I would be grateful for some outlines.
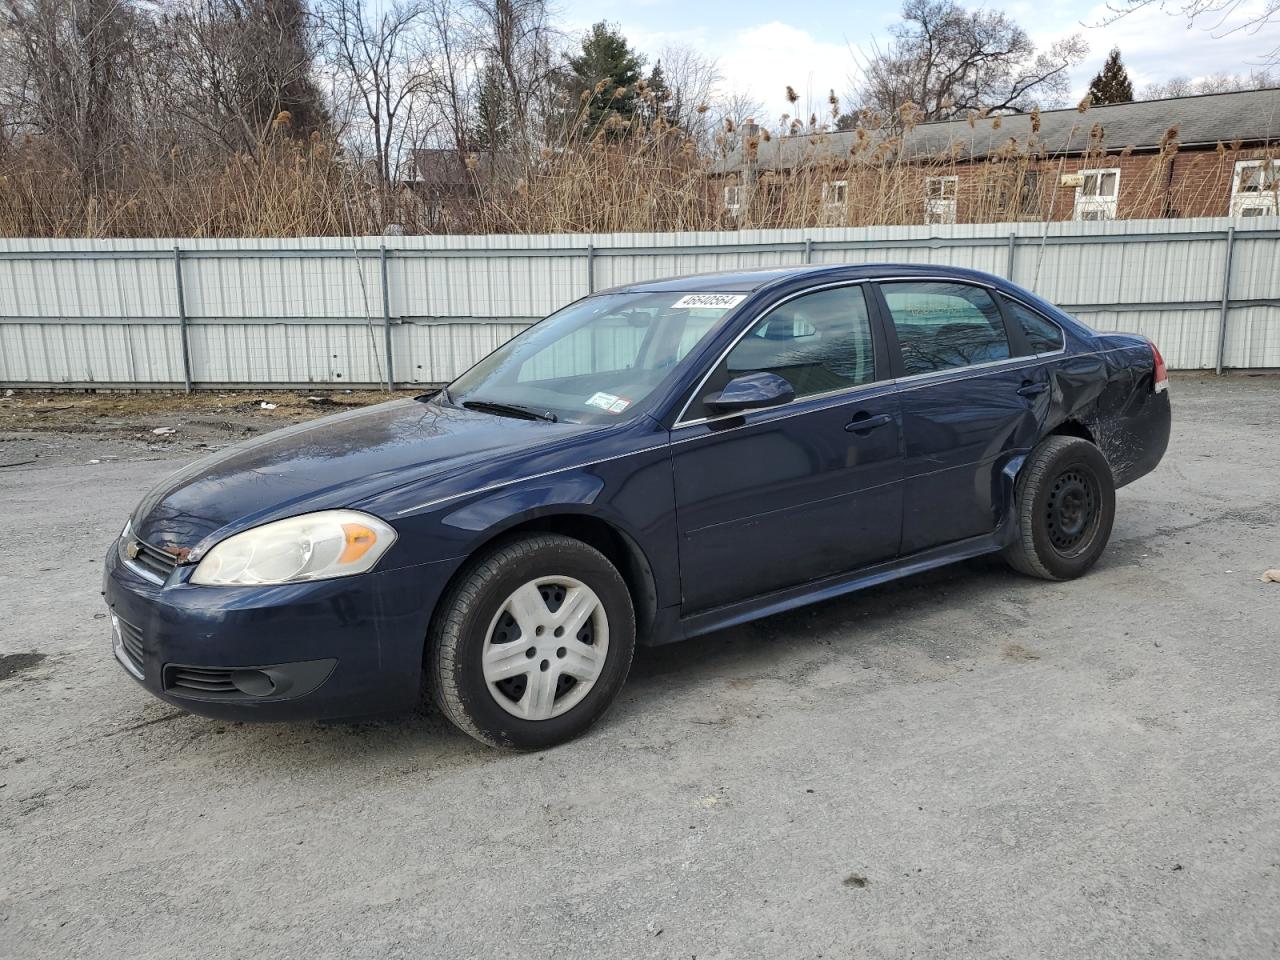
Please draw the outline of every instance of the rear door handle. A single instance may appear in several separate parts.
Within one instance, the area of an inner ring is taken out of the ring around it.
[[[893,422],[893,417],[888,414],[883,414],[872,416],[862,413],[857,415],[844,427],[845,431],[861,435],[869,434],[872,430]]]
[[[1024,383],[1018,388],[1017,392],[1020,396],[1027,397],[1031,397],[1036,396],[1048,390],[1050,385],[1046,382],[1041,381],[1039,382],[1028,382]]]

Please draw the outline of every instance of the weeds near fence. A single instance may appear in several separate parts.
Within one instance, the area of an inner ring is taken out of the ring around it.
[[[1238,143],[1198,152],[1176,183],[1169,173],[1180,149],[1176,126],[1140,164],[1126,164],[1130,150],[1107,151],[1083,104],[1079,121],[1061,144],[1040,139],[1038,117],[1032,116],[1030,137],[1009,139],[979,164],[967,161],[975,141],[1001,129],[1002,117],[969,117],[973,140],[957,139],[929,156],[913,155],[903,146],[916,121],[909,107],[893,118],[865,117],[846,148],[846,139],[787,119],[776,128],[725,129],[713,144],[699,145],[660,115],[647,122],[607,122],[587,132],[578,124],[555,145],[485,158],[462,158],[469,175],[467,195],[438,196],[413,180],[392,186],[325,138],[293,139],[284,126],[257,158],[197,156],[175,149],[164,157],[124,157],[118,182],[95,187],[53,162],[36,137],[0,147],[0,235],[34,237],[284,237],[380,234],[391,225],[406,233],[487,233],[642,232],[966,222],[1038,221],[1071,218],[1074,189],[1060,187],[1064,150],[1074,138],[1088,130],[1088,146],[1078,167],[1125,167],[1119,217],[1205,216],[1221,212],[1236,160],[1276,151],[1244,151]],[[793,158],[783,170],[761,161],[769,152],[784,150]],[[723,161],[736,149],[749,169],[726,171]],[[742,187],[736,209],[726,207],[726,187]]]

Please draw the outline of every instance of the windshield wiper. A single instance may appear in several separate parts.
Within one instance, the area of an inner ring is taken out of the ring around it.
[[[541,420],[551,422],[558,422],[557,416],[549,411],[541,412],[534,409],[514,404],[484,400],[467,400],[462,402],[462,406],[469,409],[530,420]]]

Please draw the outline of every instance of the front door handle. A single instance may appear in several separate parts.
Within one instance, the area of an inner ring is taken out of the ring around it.
[[[1020,396],[1027,397],[1033,397],[1045,392],[1049,389],[1049,383],[1042,381],[1037,382],[1029,381],[1024,383],[1018,388],[1017,392]]]
[[[893,417],[887,413],[873,416],[863,412],[858,414],[844,427],[845,431],[861,435],[868,435],[872,430],[893,422]]]

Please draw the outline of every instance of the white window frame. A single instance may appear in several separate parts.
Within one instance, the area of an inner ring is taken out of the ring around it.
[[[1236,217],[1245,217],[1275,215],[1280,207],[1277,196],[1280,191],[1280,160],[1271,159],[1237,160],[1233,173],[1229,215]],[[1246,173],[1252,170],[1259,170],[1258,189],[1243,189]]]
[[[723,200],[725,208],[731,213],[736,213],[741,209],[744,187],[742,184],[728,184],[723,187]]]
[[[924,224],[956,224],[957,209],[958,176],[954,175],[925,177]],[[937,196],[932,196],[935,185],[937,189]]]
[[[844,208],[847,202],[848,180],[827,181],[822,184],[822,202],[826,207]]]
[[[1121,168],[1096,168],[1076,171],[1083,179],[1082,186],[1076,188],[1073,215],[1074,221],[1101,220],[1116,220],[1121,178]],[[1100,187],[1106,175],[1114,175],[1114,192],[1108,195],[1099,194],[1095,190]],[[1094,178],[1095,192],[1090,194],[1084,193],[1090,177]]]

